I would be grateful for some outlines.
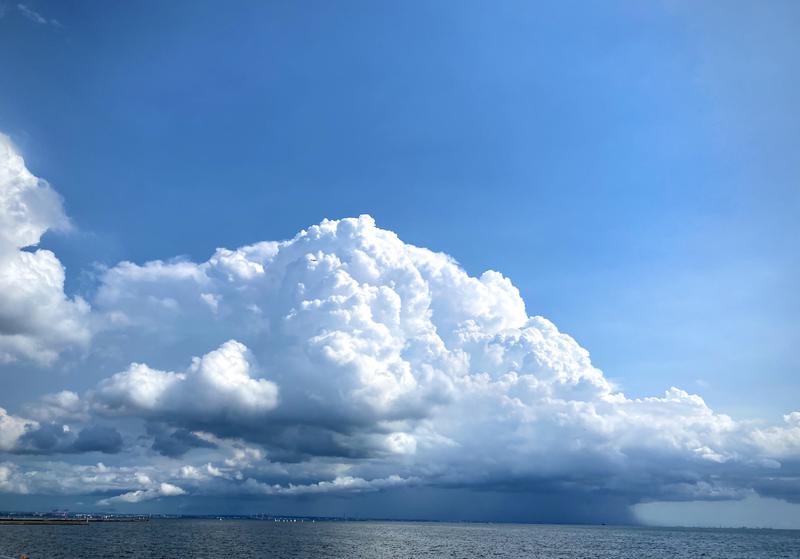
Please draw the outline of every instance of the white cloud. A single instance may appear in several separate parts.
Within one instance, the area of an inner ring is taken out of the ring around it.
[[[778,458],[795,458],[800,457],[800,412],[796,411],[783,416],[785,425],[753,430],[751,437],[754,444],[767,456]]]
[[[38,421],[45,423],[71,421],[84,422],[89,419],[88,407],[85,401],[82,400],[78,394],[72,391],[64,390],[57,393],[45,394],[36,401],[25,405],[26,414]]]
[[[153,489],[162,482],[160,468],[151,465],[141,466],[108,466],[102,463],[79,465],[57,461],[38,461],[22,465],[16,462],[0,462],[0,478],[5,479],[6,487],[0,486],[0,491],[14,493],[26,493],[46,495],[71,495],[107,492]]]
[[[21,478],[16,465],[8,463],[0,463],[0,492],[8,493],[25,494],[29,492],[27,486]]]
[[[126,371],[117,374],[101,383],[91,395],[91,399],[99,409],[107,413],[139,416],[150,418],[202,423],[224,421],[248,421],[273,409],[278,402],[278,390],[275,384],[267,380],[252,378],[247,348],[241,343],[231,340],[200,358],[195,358],[186,373],[165,372],[153,369],[143,364],[133,363]]]
[[[394,233],[377,228],[370,216],[315,225],[289,241],[260,243],[234,250],[220,249],[205,263],[159,261],[142,265],[124,263],[105,272],[95,303],[104,314],[127,317],[108,326],[145,339],[178,339],[187,329],[206,339],[235,337],[244,341],[281,391],[280,404],[264,407],[256,422],[238,422],[222,416],[209,398],[191,398],[179,403],[165,399],[185,377],[138,365],[100,385],[97,399],[152,417],[191,427],[199,427],[223,437],[239,437],[264,445],[270,455],[293,460],[332,456],[357,469],[366,465],[389,476],[399,471],[440,484],[492,484],[508,478],[545,479],[555,476],[580,478],[590,471],[604,487],[647,479],[636,491],[656,493],[677,487],[671,468],[678,464],[700,477],[682,482],[681,498],[708,493],[702,479],[713,465],[734,464],[747,470],[795,453],[792,426],[758,430],[711,410],[699,396],[672,387],[661,397],[630,399],[616,389],[591,362],[588,352],[543,317],[529,317],[520,294],[509,280],[493,270],[472,278],[451,257],[403,243]],[[189,425],[186,416],[199,413]]]
[[[38,427],[38,423],[34,421],[13,415],[8,414],[5,409],[0,408],[0,451],[10,451],[16,448],[21,438],[28,430]]]
[[[783,425],[762,427],[717,413],[699,396],[674,387],[655,397],[628,398],[593,365],[588,352],[544,317],[530,316],[512,281],[493,270],[472,278],[449,256],[403,243],[394,233],[379,229],[369,216],[321,223],[287,241],[259,243],[233,250],[218,249],[207,262],[157,261],[140,265],[124,262],[103,272],[93,306],[103,326],[96,343],[134,360],[138,351],[173,355],[177,346],[196,355],[218,346],[180,372],[163,371],[139,362],[104,380],[80,399],[74,393],[47,396],[24,413],[42,421],[98,414],[109,421],[144,419],[153,447],[137,449],[136,459],[161,465],[139,480],[127,471],[80,487],[122,492],[105,502],[136,502],[166,495],[161,484],[187,487],[191,493],[289,495],[382,490],[406,484],[457,487],[525,488],[614,493],[631,500],[739,498],[752,488],[795,499],[800,415],[791,412]],[[53,487],[51,478],[40,472],[25,479],[27,486]],[[57,491],[74,491],[74,477],[67,476]],[[8,432],[20,427],[10,420]]]
[[[356,493],[376,491],[383,489],[392,488],[408,485],[417,481],[413,479],[405,479],[394,475],[386,478],[368,480],[350,476],[343,476],[337,477],[330,481],[322,481],[311,484],[290,485],[282,486],[277,484],[271,485],[247,479],[242,486],[247,490],[255,493],[267,495],[295,496],[300,495],[330,493]]]
[[[148,489],[131,491],[117,496],[99,500],[98,504],[104,506],[120,503],[137,503],[151,500],[163,497],[168,497],[184,495],[186,493],[182,488],[169,483],[163,482]]]
[[[53,253],[43,249],[32,251],[21,249],[36,246],[47,229],[64,229],[70,225],[62,210],[60,198],[47,184],[30,173],[8,137],[0,134],[0,362],[28,359],[44,364],[52,363],[60,352],[70,347],[85,347],[90,337],[87,321],[89,306],[80,298],[68,298],[64,293],[64,268]]]
[[[208,463],[203,466],[197,467],[190,465],[182,466],[178,475],[183,479],[198,481],[206,480],[213,477],[220,478],[227,477],[227,474],[218,467],[215,466],[210,463]]]

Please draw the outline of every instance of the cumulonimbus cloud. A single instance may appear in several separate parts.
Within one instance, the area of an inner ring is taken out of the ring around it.
[[[114,401],[141,416],[183,428],[198,429],[259,444],[276,460],[338,459],[356,469],[368,462],[377,480],[394,474],[444,485],[496,485],[558,479],[594,490],[634,484],[637,497],[703,498],[736,493],[743,479],[786,476],[789,485],[793,471],[781,471],[781,460],[798,456],[800,440],[791,414],[785,425],[761,429],[711,410],[699,396],[671,387],[661,396],[632,400],[615,388],[591,362],[588,352],[546,319],[529,315],[517,290],[509,280],[495,271],[471,278],[450,256],[405,244],[394,233],[378,228],[369,216],[314,225],[289,241],[260,243],[235,250],[220,249],[205,263],[178,262],[124,263],[105,272],[95,303],[117,328],[134,334],[157,327],[166,340],[178,335],[189,324],[203,324],[209,337],[242,339],[281,397],[273,406],[264,406],[246,422],[218,416],[214,397],[152,406],[161,382],[177,379],[138,364],[102,383],[92,397],[99,403]],[[201,421],[202,408],[215,420]],[[141,373],[143,382],[126,382]]]
[[[404,243],[395,233],[379,228],[370,216],[340,220],[326,220],[285,241],[266,241],[234,249],[218,249],[207,261],[169,260],[139,264],[123,262],[102,272],[92,303],[95,351],[124,356],[129,363],[108,372],[82,395],[70,390],[45,396],[15,414],[0,413],[0,448],[12,453],[68,424],[72,432],[98,421],[130,429],[132,419],[143,429],[129,440],[150,442],[131,451],[143,470],[154,460],[168,460],[171,466],[148,470],[146,482],[123,471],[114,483],[97,483],[95,491],[119,491],[102,503],[115,505],[180,494],[160,489],[173,486],[189,494],[257,494],[283,497],[392,489],[403,485],[516,490],[528,488],[615,495],[631,503],[649,499],[735,499],[749,490],[800,501],[796,485],[800,452],[800,413],[788,410],[783,424],[770,426],[741,421],[712,410],[700,396],[668,385],[662,396],[628,398],[593,365],[587,350],[545,318],[531,315],[512,281],[492,270],[473,278],[450,256]],[[47,329],[34,320],[26,330],[31,347],[49,347],[52,359],[69,343],[85,342],[86,336],[58,338],[65,319],[81,321],[90,313],[88,305],[64,295],[61,282],[54,281],[48,296],[53,298]],[[54,218],[4,217],[0,214],[0,230],[17,218],[31,231],[5,244],[12,256],[38,239]],[[51,490],[56,476],[28,475],[6,466],[4,489]],[[186,350],[183,366],[165,370],[144,363],[142,356],[174,355],[176,346]],[[112,432],[95,429],[86,433],[87,453],[116,447]],[[16,312],[35,301],[24,294],[0,302],[1,321],[16,324],[13,313],[2,314],[3,303]],[[19,357],[24,351],[0,340],[0,349]]]

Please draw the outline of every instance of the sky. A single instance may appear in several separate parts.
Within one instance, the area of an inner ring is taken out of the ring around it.
[[[690,523],[798,527],[800,463],[800,325],[800,221],[798,75],[800,8],[795,2],[503,2],[195,2],[77,3],[0,3],[0,437],[0,508],[191,512],[280,512],[516,521]]]

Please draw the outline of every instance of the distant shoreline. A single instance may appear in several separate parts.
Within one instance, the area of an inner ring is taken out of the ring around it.
[[[135,518],[115,518],[111,519],[95,518],[0,518],[0,525],[83,525],[91,523],[110,523],[133,522],[148,522],[150,518]]]
[[[483,521],[379,518],[344,517],[288,516],[276,515],[161,515],[157,514],[144,516],[92,516],[70,517],[0,516],[0,525],[73,525],[131,523],[138,523],[167,520],[244,521],[258,521],[274,523],[336,523],[340,522],[361,523],[389,523],[479,525],[554,526],[569,526],[594,528],[620,528],[689,531],[747,530],[754,531],[799,531],[794,528],[783,528],[736,526],[674,526],[635,524],[543,523],[531,522]]]

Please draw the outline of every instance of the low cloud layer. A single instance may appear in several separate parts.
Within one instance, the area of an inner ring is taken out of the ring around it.
[[[150,488],[128,492],[117,496],[99,500],[97,504],[106,506],[118,503],[138,503],[155,499],[162,497],[171,497],[184,495],[185,491],[179,487],[169,483],[162,482]]]
[[[0,168],[0,266],[25,261],[29,271],[9,265],[1,281],[26,285],[26,290],[0,289],[0,350],[6,360],[29,359],[47,367],[72,346],[88,352],[79,365],[93,381],[83,389],[48,393],[10,413],[0,409],[0,450],[11,456],[34,456],[37,461],[6,460],[0,468],[0,491],[12,493],[97,494],[99,506],[124,506],[157,499],[240,495],[288,498],[390,491],[402,487],[598,496],[630,504],[651,500],[738,499],[756,492],[800,503],[796,480],[800,472],[800,412],[788,410],[782,424],[768,426],[715,413],[700,396],[672,387],[650,398],[629,398],[593,366],[588,352],[546,318],[531,315],[511,280],[492,270],[472,278],[448,255],[409,245],[367,217],[320,222],[287,241],[268,241],[233,249],[218,249],[205,263],[177,260],[119,264],[103,271],[89,304],[63,294],[63,269],[51,252],[20,250],[37,243],[45,230],[66,223],[56,194],[28,172],[8,142]],[[95,462],[100,453],[119,457],[118,467],[84,465],[79,484],[63,457],[77,454]],[[46,278],[31,271],[41,257],[56,271]]]

